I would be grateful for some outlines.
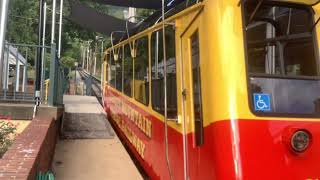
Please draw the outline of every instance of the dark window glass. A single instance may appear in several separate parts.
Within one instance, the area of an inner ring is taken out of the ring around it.
[[[290,75],[294,75],[313,76],[317,75],[314,44],[311,29],[313,23],[312,16],[308,10],[277,6],[265,4],[261,6],[250,21],[250,18],[253,13],[255,7],[258,6],[257,2],[246,3],[246,17],[248,45],[249,72],[256,73]]]
[[[200,57],[199,40],[199,36],[198,32],[197,32],[192,35],[191,40],[191,49],[192,67],[193,93],[194,113],[195,132],[196,140],[196,144],[199,145],[203,144],[203,124],[202,105],[201,84]]]
[[[261,77],[250,77],[251,86],[251,90],[252,96],[262,94],[270,94],[270,103],[264,102],[266,105],[270,105],[270,111],[266,112],[282,113],[305,114],[320,114],[320,95],[319,91],[320,87],[320,80],[290,79],[281,79]],[[253,104],[253,109],[258,108],[257,104],[256,107]],[[256,103],[258,103],[257,99]],[[254,102],[254,96],[253,99]]]
[[[163,47],[163,35],[162,30],[153,33],[151,39],[152,59],[151,57],[152,75],[151,91],[152,93],[152,106],[154,110],[164,115],[164,70]],[[167,114],[168,118],[172,118],[173,119],[177,118],[177,96],[176,73],[176,63],[175,40],[175,30],[171,25],[166,28],[166,34],[167,66]]]
[[[134,84],[135,90],[134,88],[135,95],[135,99],[140,102],[146,105],[148,105],[149,99],[149,78],[148,74],[149,66],[149,58],[148,41],[148,37],[144,37],[137,40],[136,39],[135,45],[136,53],[136,57],[134,61],[134,77],[135,81]]]
[[[116,64],[116,89],[121,92],[122,92],[122,75],[123,71],[122,60],[123,59],[122,52],[123,54],[122,50],[122,46],[121,48],[115,49],[115,53],[117,54],[117,58],[118,58],[115,64]]]
[[[132,93],[133,79],[133,60],[131,56],[131,53],[129,44],[126,44],[124,47],[124,56],[123,61],[124,67],[124,81],[123,88],[124,92],[127,96],[132,97]]]
[[[116,81],[116,66],[113,54],[113,52],[110,53],[109,66],[110,73],[109,78],[109,85],[112,85],[110,86],[115,87]]]
[[[314,24],[313,16],[309,9],[302,6],[290,6],[282,4],[270,3],[267,1],[263,2],[261,6],[257,5],[259,1],[248,1],[243,5],[245,20],[245,26],[247,48],[250,92],[252,108],[255,112],[262,113],[269,113],[286,114],[290,113],[297,114],[312,114],[319,113],[319,103],[320,91],[315,87],[319,87],[318,74],[318,61],[315,48],[313,23]],[[306,93],[310,96],[306,99]]]

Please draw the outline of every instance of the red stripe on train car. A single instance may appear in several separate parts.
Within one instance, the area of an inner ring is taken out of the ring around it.
[[[225,120],[216,122],[206,127],[204,132],[205,144],[199,147],[195,147],[193,142],[194,134],[188,134],[188,153],[189,175],[190,179],[221,179],[225,180],[230,179],[320,179],[320,172],[318,164],[320,160],[320,122],[290,121],[252,120],[240,119],[242,120]],[[152,122],[152,137],[148,138],[129,120],[121,115],[125,123],[146,145],[143,160],[136,149],[128,140],[123,132],[113,120],[112,122],[125,140],[136,157],[149,175],[151,179],[170,179],[165,159],[164,126],[162,122],[115,93],[108,93],[107,97],[116,97],[128,104],[133,108],[149,118]],[[174,180],[183,179],[183,135],[170,127],[168,131],[169,143],[169,154]],[[293,129],[307,129],[312,135],[312,144],[306,151],[300,154],[292,152],[289,146],[285,143],[287,134]],[[106,109],[109,114],[115,113],[121,114],[121,111],[111,112],[110,109],[111,103],[105,98]]]

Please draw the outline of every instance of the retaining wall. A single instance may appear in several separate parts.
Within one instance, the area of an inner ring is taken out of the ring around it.
[[[0,180],[8,180],[12,179],[21,180],[35,180],[36,174],[39,171],[45,172],[50,168],[54,153],[57,138],[58,134],[59,121],[51,119],[34,119],[29,125],[16,139],[13,144],[0,160]]]

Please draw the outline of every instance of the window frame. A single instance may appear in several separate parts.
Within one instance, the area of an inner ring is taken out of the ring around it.
[[[125,91],[124,84],[125,84],[124,80],[125,82],[125,74],[126,76],[125,71],[126,69],[124,64],[125,58],[125,54],[126,56],[125,50],[126,46],[128,46],[130,50],[131,51],[129,43],[133,43],[131,42],[128,43],[124,43],[123,46],[123,89],[122,93],[127,97],[129,98],[133,98],[134,100],[134,90],[133,92],[134,84],[134,59],[131,55],[131,52],[128,53],[130,53],[130,57],[132,62],[132,82],[133,84],[131,85],[130,92],[131,92],[129,96]]]
[[[202,82],[201,69],[201,48],[200,50],[201,45],[200,36],[200,32],[199,28],[196,28],[191,34],[188,41],[190,50],[188,53],[189,53],[190,63],[191,83],[191,89],[192,98],[190,98],[190,99],[192,103],[192,117],[193,121],[192,122],[194,126],[194,138],[195,144],[198,148],[204,144],[204,122],[203,103],[203,90],[202,86],[203,86]],[[198,39],[197,38],[198,44],[198,51],[199,73],[198,71],[199,79],[199,84],[200,92],[199,97],[195,97],[194,89],[194,79],[193,52],[192,39],[197,33]],[[196,122],[195,102],[195,98],[200,98],[200,104],[199,102],[200,108],[200,129],[196,129],[197,120]]]
[[[150,105],[150,85],[151,87],[150,72],[150,37],[148,32],[147,34],[143,35],[140,36],[136,38],[133,42],[134,42],[133,49],[136,55],[133,59],[133,75],[132,98],[137,102],[147,107]],[[135,66],[138,53],[138,50],[136,48],[136,44],[138,40],[142,39],[145,38],[146,38],[147,42],[147,49],[148,51],[147,56],[148,66],[149,72],[148,70],[147,75],[149,80],[148,85],[149,83],[148,94],[148,100],[147,98],[146,103],[142,102],[137,98],[136,97],[136,93],[135,86],[136,82],[135,69],[136,66]]]
[[[115,72],[116,75],[115,78],[116,78],[115,83],[115,87],[114,87],[117,91],[122,92],[123,92],[123,63],[124,65],[123,61],[124,57],[123,51],[123,47],[121,44],[120,46],[114,47],[114,52],[118,52],[118,60],[116,61],[115,62],[116,69],[115,70],[116,74]],[[117,68],[117,64],[120,64],[119,61],[120,60],[121,60],[121,90],[118,89],[117,84],[118,86],[117,75],[118,73]]]
[[[149,51],[150,57],[150,104],[152,111],[158,114],[163,117],[164,117],[164,114],[155,109],[153,105],[152,98],[153,93],[152,88],[153,85],[152,80],[153,82],[152,75],[153,51],[156,52],[156,51],[153,45],[152,39],[154,34],[158,32],[160,32],[159,36],[162,36],[162,28],[157,28],[159,29],[156,29],[150,33],[150,53]],[[178,85],[178,73],[177,62],[178,64],[177,57],[177,51],[176,46],[177,44],[176,39],[174,39],[175,43],[175,56],[174,54],[176,66],[175,68],[176,72],[176,82],[177,104],[177,109],[176,118],[170,117],[167,118],[170,119],[177,119],[179,114],[179,110],[178,95],[178,89],[177,91]],[[169,25],[164,28],[168,29],[166,28],[171,27],[174,29],[174,37],[176,37],[176,28],[171,25]],[[163,79],[164,82],[164,78],[168,75],[166,73]],[[156,54],[155,52],[154,56]],[[162,41],[161,44],[163,43]],[[167,53],[168,55],[168,50]],[[168,56],[167,59],[168,61]],[[160,53],[162,53],[161,51]]]
[[[112,59],[112,55],[113,55],[112,51],[108,51],[110,52],[108,55],[109,57],[107,62],[108,64],[109,69],[107,69],[111,72],[107,72],[109,73],[107,81],[109,86],[113,88],[114,88],[113,85],[111,81],[112,77],[112,70],[111,70],[112,64],[111,63]]]
[[[314,47],[315,59],[317,67],[317,71],[318,75],[316,76],[312,76],[290,75],[281,75],[277,74],[277,75],[258,73],[250,73],[249,70],[248,45],[246,30],[245,4],[244,0],[241,4],[241,18],[242,24],[243,40],[245,60],[245,68],[247,84],[247,96],[249,108],[252,114],[256,115],[258,117],[280,117],[303,118],[316,118],[320,117],[320,115],[314,114],[308,114],[300,113],[302,114],[292,113],[287,113],[265,112],[254,111],[253,97],[251,91],[250,82],[251,82],[250,78],[257,78],[261,77],[273,79],[286,79],[309,80],[320,80],[320,63],[318,37],[317,39],[316,26],[312,31],[313,45]],[[289,2],[281,2],[269,1],[263,3],[270,5],[288,7],[305,10],[309,12],[311,16],[312,22],[316,23],[315,14],[312,7],[305,5],[301,4],[297,4]]]

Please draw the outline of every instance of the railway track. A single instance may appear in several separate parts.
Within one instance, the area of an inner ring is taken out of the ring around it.
[[[79,69],[78,71],[80,75],[82,80],[84,83],[88,81],[86,80],[91,76],[92,80],[92,92],[91,90],[92,95],[97,97],[98,101],[99,101],[101,105],[102,103],[102,95],[101,97],[102,91],[101,84],[101,80],[96,77],[93,76],[89,74],[89,73],[83,70],[84,69]]]

